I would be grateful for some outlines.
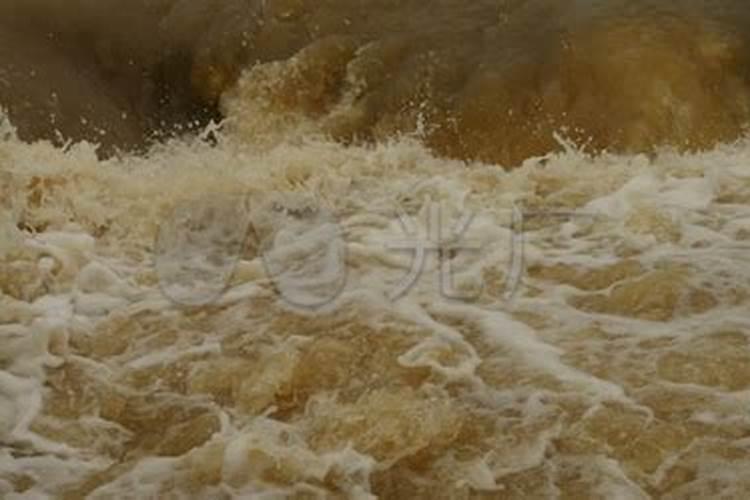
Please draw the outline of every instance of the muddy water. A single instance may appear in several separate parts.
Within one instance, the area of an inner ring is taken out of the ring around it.
[[[627,499],[748,498],[750,461],[749,418],[750,146],[742,134],[746,111],[744,14],[738,2],[662,2],[432,2],[164,2],[130,5],[126,21],[109,21],[117,2],[3,4],[0,38],[18,43],[18,51],[1,44],[0,98],[7,109],[0,120],[0,498],[232,498]],[[31,138],[65,139],[97,137],[105,152],[92,143],[28,143]],[[203,128],[216,111],[226,118],[222,125]],[[172,135],[195,122],[198,132]]]
[[[217,116],[216,102],[250,68],[239,87],[245,98],[275,115],[292,113],[317,121],[324,134],[347,143],[370,141],[421,131],[428,145],[440,155],[514,165],[529,157],[559,149],[559,134],[593,151],[652,152],[656,146],[668,145],[694,151],[739,138],[750,113],[748,85],[750,18],[741,2],[680,1],[485,1],[471,2],[442,1],[255,1],[241,0],[130,2],[125,10],[117,0],[103,2],[36,0],[29,2],[13,1],[3,6],[3,84],[0,100],[9,110],[22,138],[57,137],[95,141],[111,147],[134,147],[147,141],[153,134],[202,124]]]
[[[421,129],[428,143],[436,152],[453,157],[514,165],[528,157],[559,149],[558,134],[594,151],[644,152],[665,144],[693,151],[738,138],[748,118],[748,18],[739,4],[717,8],[706,2],[526,2],[474,2],[468,7],[451,2],[400,2],[397,10],[388,2],[344,2],[329,9],[295,2],[296,9],[276,14],[294,19],[280,24],[302,30],[279,41],[274,21],[258,31],[251,58],[295,56],[270,68],[258,67],[243,79],[240,88],[246,97],[260,96],[261,108],[273,101],[275,114],[284,109],[319,120],[325,132],[339,139],[380,139]],[[386,9],[389,15],[378,17],[378,7]],[[215,70],[225,75],[220,58]],[[206,78],[209,88],[215,79]]]

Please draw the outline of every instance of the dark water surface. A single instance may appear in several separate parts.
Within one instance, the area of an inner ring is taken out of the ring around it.
[[[217,101],[244,70],[259,62],[282,61],[297,55],[302,68],[280,76],[264,97],[281,110],[293,109],[323,122],[327,133],[344,141],[380,139],[412,131],[421,123],[427,143],[443,155],[511,164],[559,148],[556,133],[590,149],[641,152],[663,144],[696,150],[738,138],[750,114],[750,13],[741,1],[571,0],[435,0],[318,0],[98,1],[14,0],[0,7],[0,98],[24,139],[63,138],[97,140],[108,146],[132,147],[143,144],[152,135],[201,124],[217,116]],[[333,109],[351,108],[329,120]]]

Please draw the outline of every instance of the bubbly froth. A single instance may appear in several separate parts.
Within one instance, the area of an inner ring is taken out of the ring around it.
[[[376,1],[132,1],[114,21],[119,1],[2,2],[0,39],[20,43],[15,51],[0,43],[0,97],[10,116],[0,112],[0,498],[391,499],[664,499],[749,497],[750,283],[750,143],[712,144],[738,136],[745,110],[743,5],[733,2],[594,1],[437,2]],[[90,143],[66,143],[66,138],[98,136],[103,126],[111,152],[162,131],[149,148],[107,156]],[[602,148],[647,151],[659,144],[710,148],[699,154],[655,147],[653,154],[590,154]],[[218,110],[225,121],[187,134],[168,134],[173,125],[208,120]],[[29,139],[57,137],[65,147]],[[127,120],[112,122],[127,107]]]

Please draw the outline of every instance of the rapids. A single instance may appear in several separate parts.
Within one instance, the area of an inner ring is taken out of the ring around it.
[[[577,1],[211,0],[101,1],[9,0],[0,7],[0,222],[0,498],[7,499],[256,499],[745,499],[750,493],[750,314],[750,143],[743,132],[748,116],[747,9],[736,1]]]

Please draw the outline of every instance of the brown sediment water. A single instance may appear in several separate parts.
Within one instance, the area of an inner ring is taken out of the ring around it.
[[[68,1],[34,0],[2,3],[0,10],[0,243],[0,498],[21,498],[562,499],[746,499],[750,493],[750,422],[746,412],[750,383],[750,145],[743,134],[747,113],[747,13],[738,1],[394,1]]]
[[[59,144],[83,141],[101,145],[100,152],[106,157],[117,150],[142,151],[151,144],[166,137],[202,128],[209,120],[220,118],[214,105],[199,98],[191,88],[190,78],[191,64],[190,54],[176,45],[169,45],[160,34],[159,25],[166,8],[150,2],[127,3],[116,1],[93,2],[84,0],[71,2],[48,0],[14,1],[0,5],[0,104],[14,124],[19,138],[28,141],[43,139]]]
[[[319,132],[344,142],[375,141],[418,132],[436,153],[462,159],[495,162],[513,166],[527,158],[559,150],[561,137],[594,151],[649,152],[664,145],[695,151],[740,138],[750,112],[748,84],[750,18],[740,2],[680,1],[510,1],[482,0],[468,4],[456,1],[250,1],[246,0],[131,2],[125,7],[117,0],[100,2],[35,0],[30,2],[11,1],[2,7],[4,84],[0,98],[24,139],[68,137],[123,147],[142,145],[155,134],[204,125],[209,118],[218,118],[216,103],[228,91],[240,95],[250,115],[236,118],[249,134],[260,134],[267,121],[258,107],[274,116],[293,114],[297,120],[314,121]],[[224,115],[237,115],[236,106],[224,106]]]
[[[422,132],[426,143],[438,153],[458,158],[502,163],[512,167],[527,158],[560,149],[560,136],[592,151],[649,152],[664,144],[687,150],[699,150],[740,137],[748,119],[748,19],[739,3],[715,7],[709,2],[651,2],[583,1],[473,2],[468,6],[453,2],[389,2],[346,2],[323,4],[299,2],[282,13],[293,20],[279,24],[298,27],[297,38],[277,37],[278,28],[273,21],[263,25],[249,51],[250,60],[282,60],[259,66],[242,76],[237,90],[254,115],[270,106],[274,115],[284,111],[315,119],[324,132],[342,140],[384,140],[395,135]],[[215,80],[233,82],[233,64],[226,65],[219,54],[202,72],[217,72],[223,77],[203,79],[197,84],[211,94]],[[245,116],[238,121],[256,134]]]

